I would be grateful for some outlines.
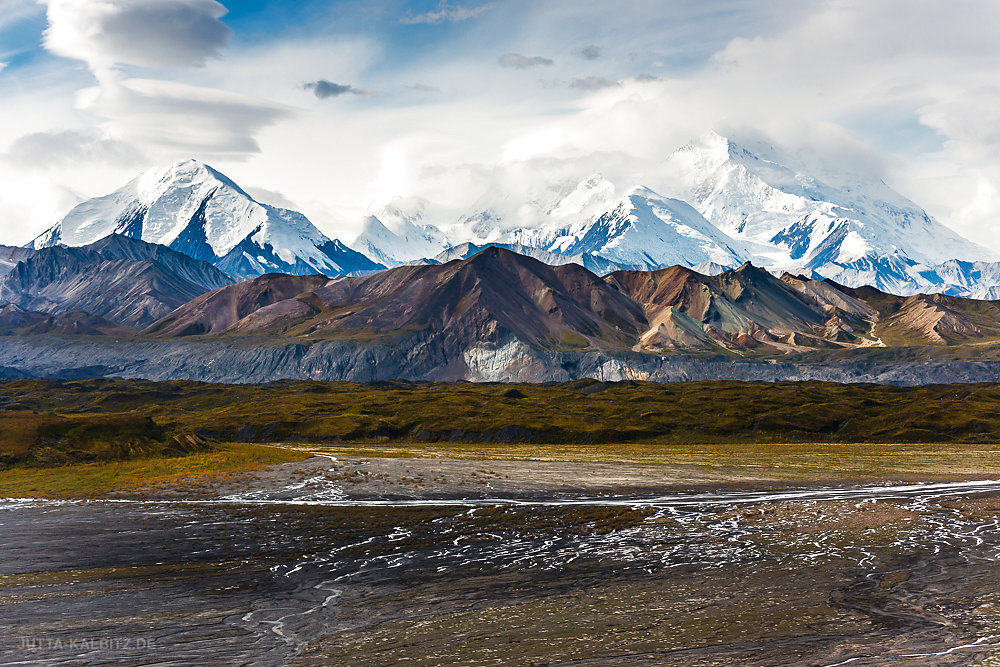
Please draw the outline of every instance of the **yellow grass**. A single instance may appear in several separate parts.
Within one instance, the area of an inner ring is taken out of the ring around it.
[[[814,443],[810,444],[603,444],[581,445],[533,444],[450,444],[444,443],[410,444],[388,443],[384,445],[360,444],[290,446],[300,451],[341,456],[439,458],[478,460],[547,461],[634,465],[717,472],[731,478],[762,476],[791,481],[863,481],[905,479],[936,480],[985,479],[1000,478],[1000,444],[925,443],[875,444]]]
[[[0,471],[0,497],[44,497],[48,498],[95,497],[114,492],[150,487],[180,487],[207,481],[209,478],[259,470],[271,465],[304,460],[310,455],[292,450],[258,445],[236,444],[224,444],[208,452],[202,452],[176,457],[162,457],[116,462],[71,465],[53,468],[16,468]]]

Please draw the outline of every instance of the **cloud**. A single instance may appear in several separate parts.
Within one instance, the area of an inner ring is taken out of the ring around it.
[[[0,194],[0,229],[3,233],[2,244],[21,245],[29,242],[41,232],[63,217],[70,208],[81,200],[78,193],[53,182],[49,173],[41,170],[29,170],[13,165],[0,157],[0,177],[5,185]]]
[[[177,81],[181,69],[201,66],[220,55],[231,35],[230,29],[219,20],[228,10],[216,0],[40,0],[47,8],[48,27],[44,31],[44,47],[53,53],[85,62],[97,81],[97,86],[77,92],[77,107],[101,118],[101,126],[123,142],[173,156],[173,151],[241,159],[260,150],[255,136],[258,131],[289,115],[289,108],[259,98]],[[47,144],[60,154],[54,142],[61,140],[67,142],[61,153],[71,154],[88,146],[107,158],[122,159],[123,146],[111,143],[95,135],[55,132],[32,137],[17,147],[28,155]],[[163,69],[163,80],[127,76],[122,67]]]
[[[503,68],[524,69],[539,66],[550,66],[554,65],[554,61],[550,59],[539,56],[529,56],[513,53],[508,53],[498,58],[498,64]]]
[[[848,171],[876,170],[890,185],[975,239],[1000,245],[1000,92],[992,90],[1000,64],[1000,43],[994,35],[1000,16],[997,0],[966,0],[961,11],[948,4],[905,0],[744,1],[634,0],[614,10],[606,3],[564,0],[508,5],[495,0],[427,0],[409,15],[400,10],[391,21],[352,20],[346,10],[324,24],[276,25],[270,34],[250,33],[217,59],[226,43],[220,32],[168,30],[166,36],[152,35],[149,23],[126,33],[100,8],[112,7],[137,20],[142,9],[171,7],[221,29],[219,3],[154,0],[51,0],[49,47],[105,69],[128,66],[118,77],[99,76],[99,87],[74,108],[72,93],[86,73],[73,62],[54,58],[25,59],[0,51],[0,60],[12,63],[0,77],[0,151],[24,135],[91,123],[156,160],[206,153],[233,157],[213,160],[236,179],[282,191],[311,216],[360,220],[365,207],[383,195],[418,194],[466,209],[495,204],[497,199],[528,201],[553,180],[572,182],[597,169],[622,187],[639,183],[673,195],[654,170],[672,150],[713,126],[726,134],[757,127],[775,146],[828,156]],[[357,82],[400,94],[381,105],[313,104],[308,113],[295,114],[289,109],[317,91],[302,91],[302,82]],[[558,67],[535,67],[558,81],[525,89],[519,76],[497,76],[497,55],[511,52],[559,57]],[[92,166],[23,170],[25,178],[52,178],[89,197],[119,185]],[[434,31],[433,43],[398,39],[401,22],[461,26]],[[869,150],[835,152],[851,138]],[[600,58],[592,61],[585,54],[589,46],[604,45]],[[419,83],[437,81],[444,92],[433,95]],[[8,19],[10,3],[0,0],[0,27]],[[174,48],[190,40],[189,49],[149,47],[158,38]],[[173,80],[154,85],[135,82],[141,76]],[[0,198],[19,195],[14,185],[0,189]],[[335,164],[319,162],[332,153],[346,156]],[[512,175],[491,182],[489,174],[504,170]],[[73,29],[74,39],[62,37],[56,29]],[[479,169],[451,170],[453,165],[478,165]],[[383,169],[397,179],[376,180]],[[30,88],[17,78],[31,73]],[[136,66],[164,69],[135,73]]]
[[[590,76],[582,78],[575,78],[569,84],[570,88],[588,91],[595,91],[620,86],[619,82],[602,77],[594,76]]]
[[[20,166],[30,168],[43,168],[91,163],[111,164],[133,166],[141,163],[144,157],[133,145],[108,135],[98,128],[84,128],[36,132],[21,136],[12,143],[7,153],[7,159]]]
[[[349,94],[354,95],[367,95],[366,91],[354,87],[350,85],[334,83],[323,79],[304,84],[303,89],[312,90],[316,97],[320,99],[325,99],[333,97],[337,97]]]
[[[579,57],[586,60],[596,60],[601,58],[603,54],[601,47],[594,45],[588,45],[574,51],[574,54]]]
[[[436,93],[441,92],[440,89],[434,86],[426,84],[417,83],[415,84],[407,85],[406,88],[417,92]]]
[[[241,187],[258,202],[278,207],[294,210],[298,210],[298,204],[285,196],[282,192],[275,190],[262,187],[254,187],[249,185],[241,184]]]
[[[446,0],[441,0],[435,10],[419,14],[408,14],[399,20],[404,24],[437,24],[445,22],[458,22],[477,17],[495,8],[497,4],[492,2],[473,7],[465,7],[460,5],[450,6]]]
[[[44,34],[45,48],[58,55],[84,61],[94,72],[122,64],[146,67],[163,67],[201,65],[209,58],[216,57],[227,44],[231,31],[219,19],[228,12],[226,8],[214,0],[42,0],[47,6],[48,27]]]
[[[0,72],[1,72],[7,67],[7,63],[3,62],[0,62]]]
[[[151,145],[177,153],[223,156],[238,159],[260,151],[255,135],[259,130],[291,115],[290,108],[256,98],[210,88],[159,80],[105,78],[98,87],[81,91],[80,107],[110,120],[124,136],[140,145]]]

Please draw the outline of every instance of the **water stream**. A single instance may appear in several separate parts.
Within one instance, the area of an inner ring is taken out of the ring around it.
[[[314,478],[285,488],[200,501],[55,501],[12,499],[0,500],[0,664],[288,664],[319,639],[413,614],[399,600],[410,592],[446,601],[432,613],[491,603],[491,596],[519,596],[516,601],[560,595],[581,581],[594,588],[609,582],[660,582],[677,578],[763,571],[813,577],[824,568],[835,568],[842,580],[817,592],[829,606],[868,620],[870,636],[824,644],[812,658],[786,664],[964,664],[1000,645],[1000,627],[965,614],[985,593],[968,582],[1000,580],[1000,516],[995,510],[969,511],[965,504],[1000,493],[1000,481],[662,495],[653,497],[497,498],[410,500],[352,500],[330,479]],[[572,511],[595,507],[640,509],[642,520],[604,531],[578,530]],[[867,517],[881,512],[900,517],[880,527],[843,528],[845,516]],[[496,580],[517,594],[490,592]],[[691,653],[685,658],[694,665],[706,654]],[[471,579],[481,583],[471,592],[461,587]],[[744,650],[730,641],[718,650]],[[894,575],[903,583],[885,586]]]

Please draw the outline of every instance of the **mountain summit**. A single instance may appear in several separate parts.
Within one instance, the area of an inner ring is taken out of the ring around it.
[[[651,271],[676,264],[715,273],[750,261],[779,275],[785,271],[833,280],[852,287],[871,285],[896,294],[935,292],[971,296],[988,296],[1000,289],[1000,256],[962,237],[875,176],[804,166],[800,158],[758,141],[743,144],[711,131],[671,154],[649,184],[614,183],[598,172],[571,187],[568,183],[538,184],[539,198],[523,202],[481,200],[470,211],[425,215],[426,202],[370,217],[353,247],[386,264],[461,256],[450,249],[498,245],[530,254],[559,255],[602,272],[617,267]],[[378,224],[392,218],[395,224]]]
[[[336,240],[329,239],[302,214],[258,202],[227,177],[211,167],[196,160],[187,160],[167,167],[147,171],[113,193],[83,202],[72,209],[61,221],[38,237],[31,244],[35,249],[57,245],[82,246],[114,234],[160,244],[199,260],[207,261],[233,276],[244,278],[275,272],[298,274],[320,273],[333,276],[372,271],[385,268]]]
[[[749,246],[757,262],[773,270],[802,270],[849,285],[871,284],[890,291],[912,292],[945,282],[927,275],[933,267],[949,260],[997,260],[996,254],[969,241],[932,218],[926,211],[876,178],[853,176],[847,184],[829,184],[795,167],[773,147],[763,146],[752,151],[712,131],[675,152],[666,161],[684,196],[697,210],[723,232]]]
[[[747,255],[734,240],[715,227],[686,202],[661,196],[646,187],[632,187],[621,198],[589,218],[547,231],[536,237],[546,250],[571,255],[587,254],[596,255],[621,265],[650,269],[678,264],[693,266],[706,262],[714,262],[724,266],[738,266],[747,259]],[[529,232],[514,237],[528,239],[533,235]]]

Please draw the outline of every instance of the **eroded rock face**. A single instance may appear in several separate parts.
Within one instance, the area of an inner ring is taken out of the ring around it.
[[[463,355],[463,360],[468,370],[464,379],[474,381],[497,382],[517,381],[517,377],[546,375],[545,363],[537,358],[533,350],[516,339],[512,339],[499,346],[482,345],[467,349]]]
[[[941,361],[885,362],[870,359],[836,363],[774,363],[629,354],[615,355],[589,351],[545,353],[513,343],[490,349],[463,350],[449,347],[445,341],[418,336],[391,344],[368,345],[347,341],[329,341],[260,345],[213,341],[119,341],[96,339],[79,340],[40,336],[0,339],[0,365],[17,376],[53,378],[109,377],[156,380],[189,380],[226,383],[259,383],[288,378],[327,381],[436,380],[544,382],[591,378],[603,381],[642,380],[665,382],[711,380],[784,381],[818,380],[849,383],[914,384],[1000,381],[1000,362]]]

